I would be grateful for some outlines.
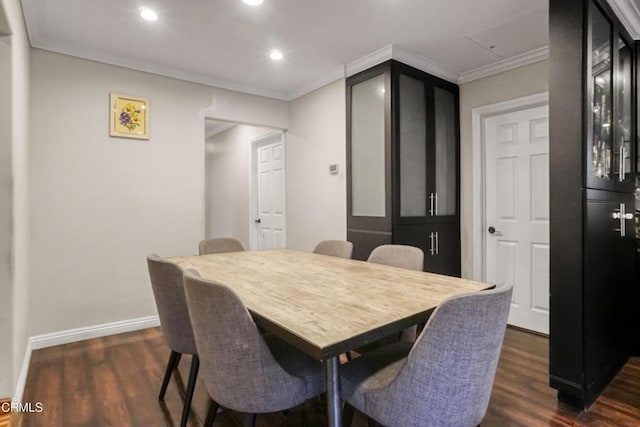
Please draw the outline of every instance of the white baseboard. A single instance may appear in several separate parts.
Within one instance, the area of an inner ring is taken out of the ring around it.
[[[80,341],[95,338],[122,333],[158,326],[160,325],[158,315],[151,316],[86,327],[78,328],[40,335],[30,337],[32,351],[49,347]]]
[[[17,383],[13,401],[22,403],[22,399],[29,369],[32,351],[49,347],[117,334],[159,326],[160,323],[158,315],[132,319],[86,327],[78,328],[30,337],[26,347],[23,363]]]
[[[22,399],[25,387],[29,369],[32,351],[32,347],[31,340],[28,340],[25,351],[23,362],[18,379],[15,392],[13,399],[14,402],[22,402]]]

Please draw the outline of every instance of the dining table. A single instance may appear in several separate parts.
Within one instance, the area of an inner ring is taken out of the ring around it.
[[[235,291],[243,301],[257,325],[323,363],[327,390],[327,416],[329,427],[341,426],[340,355],[399,332],[408,327],[424,322],[435,308],[445,300],[458,295],[493,288],[492,284],[425,272],[404,269],[391,266],[288,249],[236,252],[168,258],[184,270],[194,269],[204,278],[227,286]]]

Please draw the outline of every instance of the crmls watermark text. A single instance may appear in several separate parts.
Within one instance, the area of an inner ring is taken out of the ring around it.
[[[27,413],[39,413],[43,412],[44,407],[42,402],[2,402],[0,406],[0,411],[4,413],[12,412]]]

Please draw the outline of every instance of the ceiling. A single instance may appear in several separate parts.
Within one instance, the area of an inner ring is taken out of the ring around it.
[[[548,44],[548,0],[265,0],[261,6],[249,6],[238,0],[120,0],[98,1],[76,0],[21,0],[31,44],[35,47],[193,81],[288,100],[345,75],[351,64],[390,47],[439,71],[442,77],[457,81],[461,75],[534,52],[541,52]],[[140,6],[152,7],[160,18],[154,22],[143,21],[138,14]],[[273,47],[283,51],[284,59],[277,62],[270,59],[268,53]]]

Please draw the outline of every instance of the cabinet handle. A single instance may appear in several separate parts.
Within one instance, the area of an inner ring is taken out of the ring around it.
[[[430,193],[429,197],[430,203],[429,214],[430,216],[434,216],[437,208],[434,208],[434,202],[436,199],[434,193]]]
[[[624,180],[625,169],[624,160],[625,152],[624,143],[624,139],[622,136],[622,139],[619,151],[619,182],[623,182]]]
[[[438,214],[438,194],[436,191],[435,196],[435,210],[434,215],[437,216]],[[437,231],[436,234],[437,236]]]
[[[620,203],[619,208],[614,211],[613,216],[614,219],[619,219],[620,223],[620,228],[614,230],[620,232],[620,237],[625,237],[626,233],[626,220],[630,220],[634,218],[633,213],[626,213],[626,208],[624,203]]]
[[[438,255],[439,251],[439,237],[438,232],[430,232],[429,235],[429,249],[428,251],[430,255]]]

